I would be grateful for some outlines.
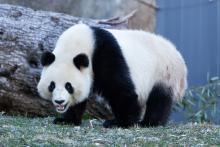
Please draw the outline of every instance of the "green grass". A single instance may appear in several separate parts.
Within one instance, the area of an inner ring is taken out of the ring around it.
[[[34,118],[18,117],[6,116],[0,115],[0,146],[126,146],[151,146],[160,145],[164,146],[171,145],[177,146],[182,145],[182,146],[189,145],[220,145],[220,126],[208,124],[197,124],[193,123],[183,124],[169,124],[165,127],[149,128],[143,128],[135,127],[128,129],[123,129],[119,128],[115,129],[106,129],[102,127],[102,121],[96,120],[87,120],[79,127],[67,125],[56,125],[52,124],[53,117],[45,118]]]

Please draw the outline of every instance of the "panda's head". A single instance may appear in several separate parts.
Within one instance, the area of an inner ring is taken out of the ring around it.
[[[90,56],[90,51],[93,47],[93,43],[91,39],[85,39],[89,34],[90,32],[88,28],[84,26],[85,27],[79,27],[78,29],[72,28],[64,32],[58,40],[55,50],[52,52],[46,52],[42,54],[41,61],[43,68],[40,81],[39,81],[37,89],[41,97],[48,100],[52,100],[57,112],[62,113],[66,112],[70,106],[74,105],[85,100],[88,96],[91,88],[92,77],[91,70]]]

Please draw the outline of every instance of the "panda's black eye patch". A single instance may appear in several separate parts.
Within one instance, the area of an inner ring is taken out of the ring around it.
[[[71,94],[73,94],[74,90],[71,84],[72,83],[67,82],[65,85],[66,90]]]
[[[53,80],[48,87],[48,89],[50,92],[54,92],[53,91],[55,88],[55,82]]]
[[[89,60],[86,54],[80,53],[82,54],[80,54],[75,57],[74,57],[73,61],[76,67],[80,70],[82,69],[80,68],[85,68],[89,66]]]
[[[43,53],[41,57],[41,63],[43,66],[47,66],[54,62],[55,58],[55,55],[52,53],[47,51]]]

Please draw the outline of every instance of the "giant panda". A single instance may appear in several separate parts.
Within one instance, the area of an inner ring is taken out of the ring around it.
[[[187,85],[187,69],[183,58],[171,42],[158,35],[147,32],[136,30],[124,30],[104,29],[96,27],[92,27],[84,24],[78,24],[71,27],[62,33],[57,42],[53,52],[45,52],[42,54],[41,61],[43,68],[40,80],[37,88],[41,97],[48,100],[52,100],[57,112],[62,113],[62,117],[55,118],[54,123],[56,124],[65,123],[77,125],[81,124],[82,116],[86,108],[86,104],[89,97],[93,95],[99,96],[108,102],[114,115],[114,119],[104,121],[103,126],[108,128],[115,127],[129,127],[134,125],[138,125],[148,127],[152,126],[165,125],[171,112],[172,104],[182,99]]]

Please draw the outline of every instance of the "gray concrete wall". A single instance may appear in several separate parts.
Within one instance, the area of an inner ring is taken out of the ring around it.
[[[157,0],[158,5],[160,8],[157,14],[157,25],[156,32],[170,39],[177,47],[183,55],[186,61],[188,67],[189,73],[188,79],[190,86],[196,85],[200,85],[206,83],[209,78],[217,76],[220,77],[220,1],[218,0]]]

